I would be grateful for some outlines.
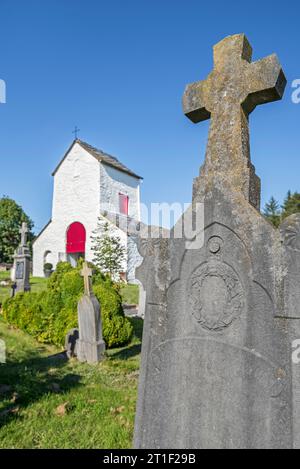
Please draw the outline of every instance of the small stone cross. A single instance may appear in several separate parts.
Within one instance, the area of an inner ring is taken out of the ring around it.
[[[19,232],[21,235],[21,244],[22,246],[26,246],[27,244],[27,237],[28,231],[29,233],[28,227],[26,222],[23,222],[22,225],[21,230],[20,228]]]
[[[83,267],[81,271],[81,275],[84,279],[84,291],[85,295],[90,296],[91,296],[92,291],[91,282],[92,273],[92,269],[88,267],[88,263],[84,261],[83,266]]]

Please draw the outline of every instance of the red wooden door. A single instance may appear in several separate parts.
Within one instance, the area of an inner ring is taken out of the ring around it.
[[[69,227],[67,231],[67,239],[66,250],[67,254],[74,253],[85,253],[86,231],[84,225],[79,222],[73,222]]]

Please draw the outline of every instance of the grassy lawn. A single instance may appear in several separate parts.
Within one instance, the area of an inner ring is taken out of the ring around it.
[[[10,272],[8,271],[0,271],[0,281],[10,277]]]
[[[30,282],[32,291],[34,292],[38,292],[42,291],[46,289],[47,279],[38,277],[31,277]],[[0,285],[0,303],[3,303],[5,299],[6,299],[10,296],[11,288],[9,287],[1,287]],[[0,281],[3,280],[10,280],[10,272],[0,272]]]
[[[125,304],[138,304],[139,302],[139,289],[138,285],[130,284],[123,284],[121,288],[120,293],[122,297],[124,305]]]
[[[96,365],[79,364],[75,359],[67,361],[57,348],[40,344],[26,334],[10,327],[0,317],[0,339],[5,340],[7,352],[7,364],[0,364],[0,448],[130,448],[132,443],[142,329],[142,319],[131,319],[135,332],[132,342],[126,347],[108,351],[106,360]]]
[[[10,289],[9,288],[0,286],[0,303],[4,303],[3,302],[7,297],[9,297],[10,291]],[[8,271],[1,271],[0,274],[0,281],[10,280],[10,272]]]

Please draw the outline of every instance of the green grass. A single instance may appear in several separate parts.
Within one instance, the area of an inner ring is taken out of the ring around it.
[[[46,278],[35,277],[31,277],[30,279],[31,289],[33,292],[40,292],[46,289],[47,282]],[[10,286],[6,287],[1,287],[0,285],[0,303],[3,303],[6,299],[10,297],[10,294],[11,290]],[[0,281],[3,280],[10,280],[10,272],[0,272]]]
[[[138,285],[130,284],[125,284],[121,286],[121,288],[120,293],[124,304],[138,304],[139,302],[139,289]]]
[[[31,291],[34,292],[38,293],[45,290],[47,286],[47,280],[46,278],[36,277],[31,277],[30,281],[31,287]]]
[[[108,351],[106,359],[98,365],[79,364],[75,359],[67,361],[58,354],[60,350],[51,346],[40,345],[28,335],[9,326],[0,317],[0,338],[6,341],[7,357],[7,364],[0,364],[0,448],[129,448],[132,444],[138,373],[139,368],[142,326],[142,320],[132,319],[135,333],[131,344],[126,347]],[[58,407],[65,404],[65,415],[57,415]]]
[[[8,296],[9,298],[10,290],[8,287],[4,287],[0,286],[0,303],[4,303],[3,302]],[[10,280],[10,272],[8,271],[0,271],[0,281],[9,280]]]
[[[3,280],[9,279],[10,277],[10,272],[8,271],[0,271],[0,281]]]

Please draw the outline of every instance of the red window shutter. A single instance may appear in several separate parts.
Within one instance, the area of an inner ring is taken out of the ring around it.
[[[73,253],[85,253],[86,233],[85,227],[80,223],[79,222],[75,222],[70,225],[67,231],[67,236],[66,251],[68,254]]]
[[[119,193],[119,210],[121,214],[128,215],[129,199],[129,197],[123,194]]]

